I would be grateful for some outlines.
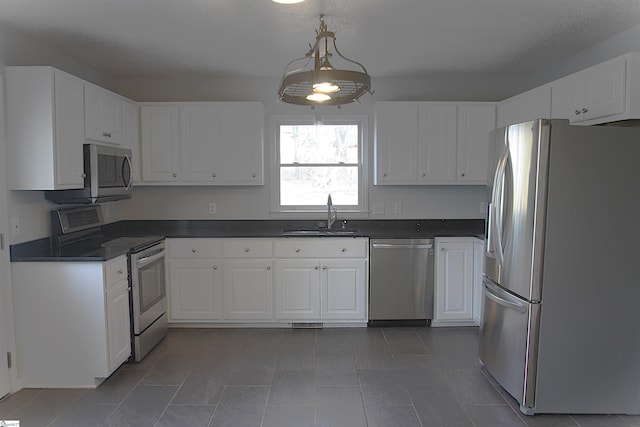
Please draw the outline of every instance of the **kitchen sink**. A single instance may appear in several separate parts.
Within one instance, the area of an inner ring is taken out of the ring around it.
[[[354,229],[286,229],[282,231],[282,236],[353,236],[358,234],[360,230]]]

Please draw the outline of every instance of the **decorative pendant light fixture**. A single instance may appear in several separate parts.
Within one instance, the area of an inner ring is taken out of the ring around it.
[[[319,15],[320,25],[316,33],[316,41],[304,57],[295,59],[286,65],[279,90],[279,97],[283,102],[300,105],[341,105],[350,103],[355,101],[367,92],[373,94],[371,90],[371,79],[363,65],[342,55],[336,45],[335,33],[327,30],[327,26],[323,19],[325,15]],[[341,63],[350,68],[344,69],[337,69],[329,61],[334,55],[330,50],[331,45]],[[292,69],[295,62],[303,62],[302,68]]]

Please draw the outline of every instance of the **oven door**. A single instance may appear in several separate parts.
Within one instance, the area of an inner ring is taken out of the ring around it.
[[[164,244],[163,243],[138,253],[131,254],[132,283],[132,313],[134,334],[138,335],[145,331],[152,323],[165,314],[167,309],[165,281],[165,255]]]

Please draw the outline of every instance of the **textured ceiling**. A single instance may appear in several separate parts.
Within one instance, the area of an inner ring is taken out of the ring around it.
[[[362,63],[373,77],[420,77],[443,73],[483,74],[522,71],[561,59],[640,22],[640,0],[308,0],[298,5],[280,5],[267,0],[1,0],[0,5],[0,23],[13,27],[46,44],[62,50],[83,62],[117,77],[280,77],[288,61],[303,56],[314,39],[319,14],[324,12],[329,30],[336,31],[337,45],[343,54]]]

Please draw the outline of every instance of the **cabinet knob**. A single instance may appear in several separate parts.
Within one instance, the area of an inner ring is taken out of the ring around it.
[[[583,108],[582,111],[583,114],[588,112],[588,109],[587,108]]]
[[[327,270],[327,268],[328,267],[324,266],[323,265],[322,270]]]
[[[254,178],[258,175],[256,173],[252,173],[252,177]]]
[[[194,248],[192,248],[192,253],[196,253],[196,249]]]
[[[117,271],[118,276],[119,275],[122,275],[123,273],[123,269],[122,271],[121,269]]]
[[[581,111],[577,109],[576,109],[574,113],[576,114],[574,115],[580,115],[581,113]]]
[[[387,175],[388,174],[384,173],[383,172],[382,177],[386,177]]]
[[[424,173],[421,173],[421,177],[426,177],[426,173],[422,172]]]
[[[347,249],[345,248],[341,248],[341,252],[343,252],[343,253],[347,251]]]
[[[296,248],[295,251],[297,253],[298,253],[302,250],[300,248]]]
[[[314,269],[317,270],[319,269],[319,266],[315,266]]]
[[[250,248],[244,248],[244,252],[246,253],[250,252]]]
[[[175,179],[177,177],[177,173],[173,173],[172,175]]]
[[[87,174],[86,176],[86,173],[82,173],[81,176],[83,179],[86,178]]]
[[[217,265],[214,265],[213,268],[213,270],[217,270],[218,269]]]
[[[111,136],[111,133],[107,132],[103,132],[102,136],[103,135],[105,137],[111,138],[112,134]]]
[[[271,270],[271,266],[267,266],[266,268],[267,270]]]
[[[212,173],[212,177],[216,178],[215,177],[218,175],[216,173]]]
[[[461,177],[465,177],[465,173],[461,173]]]

